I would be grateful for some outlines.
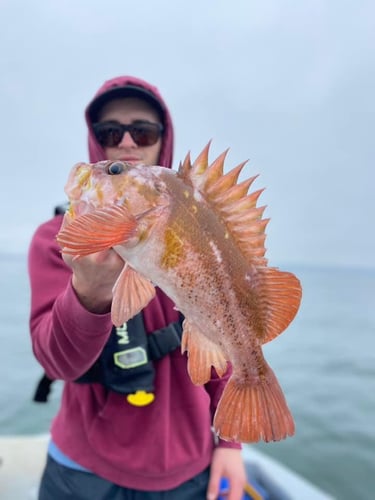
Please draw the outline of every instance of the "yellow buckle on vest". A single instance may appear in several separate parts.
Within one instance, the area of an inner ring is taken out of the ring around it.
[[[145,406],[153,402],[155,398],[155,397],[154,393],[148,392],[142,390],[138,390],[140,391],[137,391],[133,394],[128,394],[126,398],[129,404],[140,407]]]

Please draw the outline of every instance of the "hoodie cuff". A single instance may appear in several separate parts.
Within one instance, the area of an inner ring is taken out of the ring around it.
[[[218,438],[216,445],[216,447],[221,448],[227,448],[238,449],[242,449],[242,444],[237,442],[227,441],[224,440],[220,438]]]

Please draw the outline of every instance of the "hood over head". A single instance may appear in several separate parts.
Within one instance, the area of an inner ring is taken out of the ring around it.
[[[156,87],[139,78],[128,76],[120,76],[106,81],[99,89],[87,107],[85,113],[86,122],[88,126],[88,140],[89,158],[90,162],[95,162],[107,159],[103,149],[99,144],[96,139],[92,129],[92,124],[96,122],[98,113],[103,105],[111,100],[123,97],[136,97],[144,100],[153,106],[160,115],[164,129],[162,140],[162,144],[159,161],[159,165],[172,168],[173,154],[174,134],[172,121],[170,113],[161,95]]]

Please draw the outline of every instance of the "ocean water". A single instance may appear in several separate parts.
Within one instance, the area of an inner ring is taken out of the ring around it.
[[[301,309],[293,324],[279,337],[265,346],[265,355],[280,381],[296,422],[296,436],[278,443],[262,443],[255,446],[305,477],[339,500],[371,500],[375,498],[375,270],[303,268],[284,266],[300,278],[304,291]],[[26,256],[0,254],[0,322],[1,326],[0,373],[0,434],[23,434],[47,432],[52,417],[58,408],[61,384],[56,383],[48,404],[32,403],[32,395],[41,372],[31,352],[28,329],[29,295]]]

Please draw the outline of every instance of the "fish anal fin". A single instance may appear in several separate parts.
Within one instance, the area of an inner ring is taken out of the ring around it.
[[[261,440],[268,442],[281,440],[293,435],[295,431],[294,421],[286,402],[283,392],[272,370],[266,365],[268,369],[266,375],[259,377],[256,383],[252,385],[241,382],[232,375],[225,387],[217,408],[213,424],[215,430],[219,437],[225,440],[247,443],[257,442]]]
[[[137,225],[137,221],[133,215],[124,207],[120,206],[109,206],[111,207],[101,208],[89,213],[80,216],[64,226],[57,235],[57,241],[65,253],[82,256],[101,251],[123,243],[134,235]]]
[[[142,276],[126,264],[125,265],[113,288],[113,297],[111,311],[112,322],[115,326],[119,326],[130,319],[146,306],[151,301],[155,294],[155,289],[151,282]]]
[[[185,319],[183,325],[183,334],[181,344],[181,353],[188,351],[188,372],[192,382],[196,385],[202,385],[210,380],[211,376],[211,367],[213,366],[220,377],[227,371],[227,362],[219,346],[214,343],[204,335],[199,332],[199,330]]]
[[[257,290],[262,299],[265,329],[264,330],[264,336],[261,340],[263,344],[272,340],[286,329],[294,318],[299,308],[302,295],[302,290],[300,282],[296,276],[289,272],[284,272],[274,268],[265,268],[260,271],[257,280],[259,284]]]

